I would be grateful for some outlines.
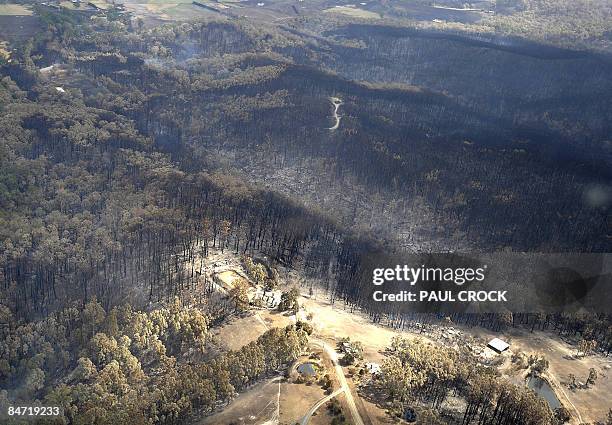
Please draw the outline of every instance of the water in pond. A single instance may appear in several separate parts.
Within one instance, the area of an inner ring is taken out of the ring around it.
[[[529,376],[527,383],[527,386],[535,391],[539,395],[547,401],[551,409],[554,410],[562,406],[554,392],[548,383],[544,380],[538,377]]]
[[[315,366],[311,363],[304,363],[300,365],[299,365],[297,369],[297,370],[300,374],[310,376],[314,376],[316,373]]]

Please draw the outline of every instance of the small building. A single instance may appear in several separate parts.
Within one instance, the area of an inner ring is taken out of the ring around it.
[[[281,299],[281,295],[282,295],[280,291],[267,291],[263,293],[262,301],[270,308],[277,308],[280,303]]]
[[[487,345],[487,346],[499,354],[500,354],[505,351],[509,348],[509,344],[502,340],[498,338],[493,338]]]
[[[249,301],[252,303],[260,300],[263,305],[264,306],[271,309],[277,308],[281,301],[282,293],[279,291],[266,291],[262,286],[258,286],[254,288],[250,288],[248,292]]]

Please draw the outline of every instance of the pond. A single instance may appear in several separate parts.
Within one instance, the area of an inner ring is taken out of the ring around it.
[[[551,387],[548,382],[538,377],[530,376],[527,381],[527,386],[532,389],[540,396],[546,400],[553,411],[562,406],[556,395]]]
[[[316,373],[316,368],[314,364],[312,363],[303,363],[297,367],[297,370],[300,374],[310,376],[314,376]]]

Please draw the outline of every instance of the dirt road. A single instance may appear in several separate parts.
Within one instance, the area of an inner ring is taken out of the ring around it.
[[[326,352],[330,358],[334,366],[336,375],[341,387],[329,396],[317,402],[303,418],[301,424],[306,425],[309,420],[311,415],[324,403],[339,394],[344,393],[353,421],[353,425],[365,425],[357,408],[351,391],[342,368],[339,364],[338,357],[336,351],[326,343],[324,341],[311,337],[312,343],[321,346]]]
[[[333,116],[336,121],[335,125],[328,129],[331,130],[335,130],[339,128],[341,116],[338,115],[338,111],[339,107],[343,104],[343,102],[340,98],[334,97],[330,97],[330,100],[334,108]]]
[[[307,425],[311,417],[322,405],[338,395],[344,392],[346,390],[343,388],[339,388],[334,392],[318,401],[315,405],[313,405],[309,411],[305,414],[300,423],[302,425]]]

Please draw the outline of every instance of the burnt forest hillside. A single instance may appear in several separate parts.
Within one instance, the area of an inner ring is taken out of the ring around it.
[[[304,290],[317,290],[378,322],[405,327],[414,317],[373,309],[367,278],[359,280],[368,264],[412,253],[527,251],[532,252],[610,252],[612,247],[612,60],[607,46],[607,24],[596,15],[574,11],[568,24],[556,14],[534,16],[513,3],[549,8],[548,2],[506,2],[492,17],[432,24],[432,13],[472,17],[454,0],[435,5],[415,1],[412,12],[426,14],[427,26],[397,18],[407,13],[402,2],[373,2],[361,9],[324,2],[305,2],[301,9],[279,0],[265,7],[249,1],[217,11],[218,5],[183,4],[165,9],[158,5],[63,2],[0,4],[0,406],[26,404],[62,406],[61,424],[180,424],[215,413],[241,392],[288,369],[306,349],[313,326],[298,319],[300,290],[284,288],[273,318],[296,316],[290,324],[266,329],[241,348],[221,350],[216,331],[233,317],[249,318],[250,301],[240,284],[223,293],[208,276],[216,267],[210,253],[231,258],[268,289],[281,285],[281,273],[296,275]],[[609,315],[519,314],[457,315],[452,318],[498,330],[516,322],[589,338],[601,353],[612,351]],[[535,406],[535,421],[521,420],[520,425],[553,424],[551,410],[525,388],[512,404],[499,395],[501,420],[481,394],[467,403],[466,424],[481,410],[492,421],[514,423],[511,414]],[[440,403],[451,389],[464,392],[478,367],[458,360],[453,377],[424,391]],[[575,22],[593,22],[584,33],[574,34]],[[173,14],[196,14],[197,19],[179,19]]]

